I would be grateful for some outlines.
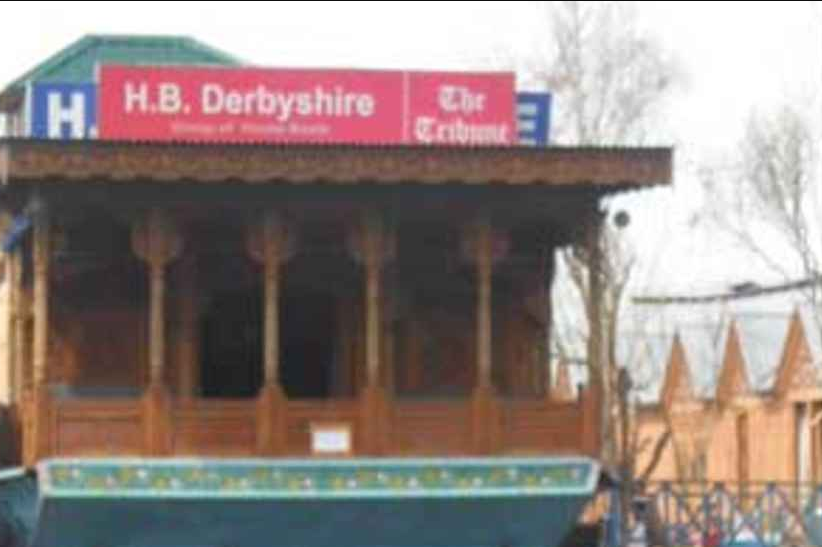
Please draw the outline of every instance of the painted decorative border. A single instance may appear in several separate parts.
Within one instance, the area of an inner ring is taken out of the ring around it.
[[[144,498],[219,499],[230,498],[271,499],[340,498],[509,497],[520,496],[589,495],[595,490],[600,466],[588,458],[546,458],[524,459],[460,459],[234,460],[116,459],[47,460],[40,464],[38,471],[41,497]]]

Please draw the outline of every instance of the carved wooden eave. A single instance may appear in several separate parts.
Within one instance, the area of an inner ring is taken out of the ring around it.
[[[719,379],[716,391],[716,402],[723,408],[731,405],[738,400],[741,400],[751,394],[750,384],[748,378],[747,367],[737,324],[732,321],[728,331]]]
[[[681,339],[678,333],[674,336],[660,398],[665,409],[669,412],[676,408],[686,407],[691,408],[696,401],[689,367]]]
[[[477,147],[472,148],[407,146],[301,145],[280,145],[168,144],[95,141],[69,142],[5,139],[0,142],[0,181],[3,185],[79,183],[202,183],[372,185],[424,184],[581,186],[605,193],[634,188],[670,184],[672,180],[672,150],[668,148]]]

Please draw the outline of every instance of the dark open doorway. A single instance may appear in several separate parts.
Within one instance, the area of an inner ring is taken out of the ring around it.
[[[336,312],[335,299],[329,294],[300,291],[281,300],[281,380],[283,388],[289,398],[326,398],[331,396],[332,375],[335,357]]]
[[[201,379],[202,395],[206,397],[233,398],[248,398],[257,395],[262,384],[262,296],[260,288],[220,293],[214,296],[202,320],[201,353]]]
[[[262,300],[261,290],[255,290],[220,293],[214,297],[202,321],[201,374],[202,396],[218,398],[247,398],[256,396],[262,384],[263,337]],[[329,294],[301,291],[280,300],[280,381],[288,398],[328,398],[331,394],[332,378],[335,356],[336,326],[336,299]]]

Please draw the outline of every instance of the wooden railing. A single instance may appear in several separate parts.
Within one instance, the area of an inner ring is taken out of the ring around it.
[[[197,400],[180,402],[174,406],[170,430],[172,439],[171,453],[181,455],[246,456],[254,456],[256,433],[255,425],[256,415],[254,401],[230,400]]]
[[[583,419],[584,415],[579,405],[558,403],[542,400],[531,401],[508,401],[503,405],[502,416],[502,445],[507,452],[535,453],[554,452],[572,453],[580,450],[580,437],[584,427]]]
[[[79,456],[146,455],[143,431],[143,418],[139,399],[132,400],[67,400],[51,405],[51,421],[49,445],[54,454],[69,456]]]
[[[224,457],[279,456],[311,456],[311,426],[320,423],[344,424],[351,431],[351,453],[356,456],[444,456],[506,454],[545,454],[568,453],[597,455],[597,402],[589,396],[576,402],[562,403],[543,400],[508,400],[494,396],[480,401],[475,397],[446,400],[406,400],[364,396],[357,399],[337,400],[284,400],[273,408],[260,405],[258,400],[169,400],[158,426],[156,409],[148,407],[147,398],[115,399],[72,399],[52,398],[47,400],[49,421],[39,438],[24,419],[21,425],[25,464],[30,465],[47,456],[155,456],[188,455]],[[270,450],[261,451],[260,435],[268,425],[283,428]],[[267,412],[279,413],[279,419],[271,420]],[[155,431],[163,432],[156,443]]]
[[[453,401],[419,402],[401,401],[395,403],[391,409],[390,431],[388,432],[389,444],[397,453],[411,455],[447,455],[470,454],[472,445],[471,405],[467,402]]]

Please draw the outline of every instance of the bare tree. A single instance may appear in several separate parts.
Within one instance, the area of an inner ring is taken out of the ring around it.
[[[628,2],[591,2],[565,1],[544,3],[549,28],[547,50],[527,62],[527,74],[532,82],[553,92],[555,108],[553,137],[556,143],[579,145],[631,145],[645,143],[647,133],[669,93],[681,76],[677,64],[668,58],[659,44],[639,31],[636,6]],[[619,412],[616,396],[617,378],[616,370],[619,335],[626,304],[626,292],[637,272],[637,253],[632,243],[610,224],[606,223],[600,243],[603,250],[600,277],[604,293],[601,321],[608,368],[602,371],[588,370],[590,377],[602,380],[606,406],[605,457],[614,462],[618,445],[617,432],[610,417]],[[559,306],[558,323],[553,339],[558,353],[574,353],[576,348],[585,347],[592,311],[589,307],[589,258],[586,253],[569,249],[561,252],[556,293]]]
[[[628,2],[594,2],[564,1],[544,3],[548,26],[547,50],[527,63],[527,73],[533,83],[551,91],[554,97],[553,140],[559,144],[582,145],[643,145],[665,100],[680,77],[677,64],[668,58],[659,44],[639,31],[636,5]],[[605,410],[603,417],[603,458],[618,466],[628,482],[636,473],[635,456],[640,444],[638,434],[631,433],[626,374],[617,374],[619,343],[626,306],[626,291],[638,273],[638,255],[632,242],[606,221],[600,241],[602,259],[599,274],[603,295],[599,320],[605,349],[604,370],[588,370],[589,377],[602,387]],[[578,248],[560,251],[555,297],[559,312],[554,316],[557,324],[552,339],[558,354],[576,353],[591,335],[592,314],[589,283],[590,257]],[[655,453],[661,454],[671,435],[668,431],[656,441]],[[630,486],[625,489],[626,501],[630,499]],[[642,475],[650,475],[651,470],[643,470]]]
[[[817,163],[819,159],[817,137],[814,133],[813,121],[815,117],[804,112],[797,104],[784,106],[771,112],[751,115],[745,131],[732,154],[733,161],[725,165],[704,166],[701,173],[706,196],[706,219],[729,235],[737,245],[755,257],[771,271],[786,280],[795,281],[799,276],[807,283],[799,283],[804,302],[813,313],[817,328],[822,332],[822,294],[820,290],[822,254],[822,234],[819,221],[822,210],[822,189],[818,181]]]
[[[639,32],[636,5],[631,2],[598,2],[565,1],[546,3],[546,9],[550,30],[549,50],[527,64],[530,79],[552,91],[557,101],[554,138],[559,142],[578,145],[618,145],[641,144],[645,142],[649,125],[653,123],[660,107],[681,76],[677,64],[667,57],[660,45]]]

